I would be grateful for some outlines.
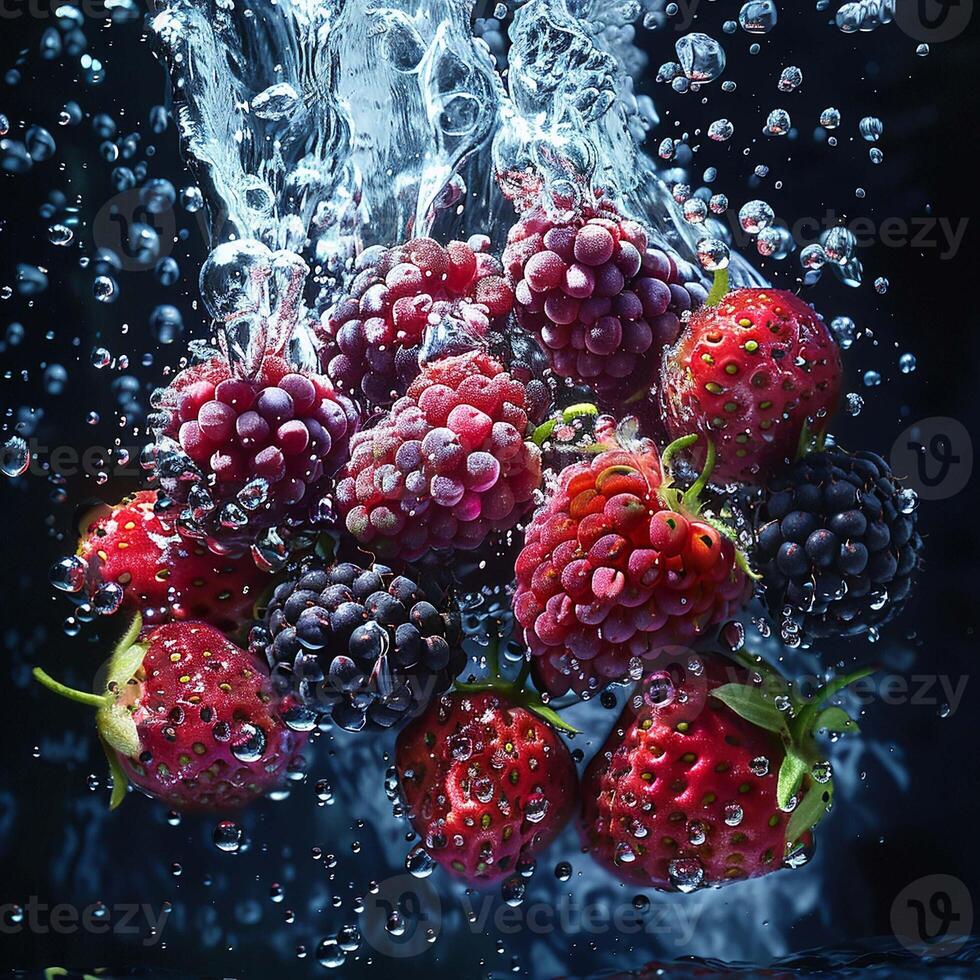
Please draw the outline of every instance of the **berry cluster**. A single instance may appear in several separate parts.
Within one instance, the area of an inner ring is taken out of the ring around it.
[[[786,475],[772,482],[763,504],[758,531],[757,559],[764,576],[765,590],[773,617],[780,623],[784,641],[795,643],[831,636],[854,636],[876,628],[898,614],[908,599],[924,542],[916,529],[915,496],[903,488],[883,458],[869,452],[848,453],[836,448],[804,456]]]
[[[484,352],[446,358],[424,368],[405,394],[375,426],[356,435],[351,442],[351,460],[340,476],[335,497],[350,534],[382,558],[416,559],[433,549],[475,549],[493,532],[510,530],[530,507],[534,493],[542,481],[540,450],[529,438],[532,419],[544,401],[537,382],[522,383],[505,372],[500,364]]]
[[[254,381],[237,376],[222,356],[184,369],[158,397],[156,474],[162,491],[180,506],[177,527],[182,535],[205,541],[217,553],[239,553],[254,542],[258,531],[291,519],[305,521],[317,510],[331,474],[347,459],[348,443],[360,420],[352,402],[335,392],[326,378],[296,371],[281,357],[266,356]]]
[[[467,243],[453,241],[445,248],[430,238],[417,238],[392,248],[373,247],[365,250],[356,261],[357,274],[348,293],[323,316],[321,329],[326,342],[321,355],[322,367],[338,388],[370,406],[386,406],[403,393],[419,372],[419,352],[428,329],[455,323],[463,335],[484,339],[493,319],[508,315],[513,305],[513,291],[502,277],[499,261],[486,251],[490,240],[476,235]]]
[[[415,581],[382,565],[359,566],[351,563],[328,565],[313,559],[287,575],[274,590],[262,623],[251,630],[252,650],[267,659],[274,677],[284,692],[294,691],[302,702],[351,732],[366,728],[389,728],[420,713],[434,696],[446,690],[466,662],[459,645],[458,613],[453,602],[425,592]]]
[[[510,231],[503,257],[504,269],[514,286],[517,314],[522,325],[540,338],[558,375],[593,387],[602,398],[640,391],[654,376],[662,350],[677,339],[683,314],[703,302],[706,292],[675,256],[649,246],[646,231],[634,221],[624,220],[608,206],[600,215],[558,223],[539,206],[524,213]]]

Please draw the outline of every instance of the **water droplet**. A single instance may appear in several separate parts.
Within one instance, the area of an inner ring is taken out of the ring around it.
[[[21,436],[11,436],[0,449],[0,470],[7,476],[12,478],[20,476],[30,467],[31,455],[27,442]]]
[[[219,822],[213,832],[212,839],[215,846],[222,851],[232,853],[237,852],[241,847],[244,840],[244,830],[240,825],[232,821],[226,820]]]
[[[742,6],[738,16],[738,21],[743,30],[752,34],[768,34],[775,26],[778,19],[778,12],[774,0],[750,0]]]
[[[692,857],[672,859],[668,865],[668,876],[671,883],[677,890],[683,893],[692,893],[704,882],[704,870],[699,860]]]

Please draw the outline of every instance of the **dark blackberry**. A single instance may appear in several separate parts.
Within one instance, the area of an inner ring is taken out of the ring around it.
[[[305,706],[350,731],[389,728],[422,712],[433,697],[446,691],[467,660],[460,644],[459,612],[454,601],[435,590],[424,590],[416,581],[377,564],[364,568],[352,563],[325,564],[317,559],[308,559],[275,588],[262,622],[253,628],[249,642],[254,652],[267,658],[273,677],[282,692],[295,691]]]
[[[896,616],[906,604],[920,560],[922,540],[916,529],[915,493],[900,484],[883,458],[869,452],[849,454],[837,447],[803,457],[786,476],[771,484],[761,508],[757,530],[756,557],[771,614],[779,622],[783,639],[792,644],[825,637],[860,635],[874,629]]]

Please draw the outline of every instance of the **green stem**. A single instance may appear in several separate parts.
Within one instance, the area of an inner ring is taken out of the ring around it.
[[[589,403],[579,403],[563,409],[561,413],[550,418],[534,429],[531,438],[536,445],[543,446],[554,430],[559,421],[569,424],[577,418],[595,416],[599,413],[596,405]]]
[[[705,301],[705,306],[712,307],[719,305],[724,296],[729,292],[729,270],[727,266],[715,271],[713,283],[712,287]]]
[[[39,667],[35,667],[32,672],[35,679],[48,689],[70,700],[96,708],[100,708],[106,705],[107,701],[106,697],[73,689],[55,680]]]
[[[691,434],[679,438],[668,444],[661,455],[661,463],[663,469],[669,471],[671,468],[673,457],[680,451],[690,447],[696,443],[698,438],[698,434]]]
[[[706,487],[715,466],[716,452],[713,441],[706,438],[707,444],[706,458],[700,474],[697,480],[683,495],[682,500],[686,509],[693,513],[698,513],[700,506],[699,499],[700,495]]]
[[[792,725],[794,735],[798,741],[810,731],[815,723],[817,715],[831,697],[852,684],[876,672],[878,667],[873,665],[861,668],[849,674],[834,678],[818,691],[802,710]]]

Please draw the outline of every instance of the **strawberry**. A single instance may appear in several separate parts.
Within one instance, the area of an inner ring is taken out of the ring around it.
[[[687,892],[702,886],[716,886],[804,863],[812,841],[811,830],[829,808],[833,790],[830,771],[813,737],[816,730],[853,731],[858,727],[839,706],[823,707],[830,696],[871,670],[833,681],[805,703],[777,676],[754,663],[751,672],[714,653],[689,655],[644,678],[583,778],[582,847],[617,876],[634,885]]]
[[[238,809],[278,785],[306,741],[306,735],[286,725],[292,706],[275,700],[266,668],[256,658],[229,641],[215,627],[195,622],[165,624],[143,633],[139,614],[107,663],[103,692],[90,694],[63,686],[35,667],[34,677],[48,688],[68,698],[97,708],[96,726],[113,772],[112,809],[124,800],[128,780],[146,794],[182,811]]]
[[[679,340],[664,359],[662,367],[661,392],[664,420],[671,439],[696,431],[709,436],[717,446],[716,480],[763,484],[773,471],[793,461],[805,429],[818,437],[825,429],[839,396],[842,367],[838,346],[824,322],[804,300],[784,290],[752,288],[730,292],[716,305],[707,305],[691,317]],[[693,457],[696,465],[704,458],[700,446]]]
[[[213,554],[198,542],[183,538],[154,510],[158,494],[144,489],[111,507],[92,510],[83,519],[77,558],[85,564],[85,585],[78,582],[100,611],[112,613],[121,607],[133,611],[140,610],[147,625],[192,619],[207,622],[231,636],[252,620],[253,607],[270,579],[249,556],[237,559]]]
[[[570,818],[576,798],[577,776],[572,757],[557,732],[543,717],[562,725],[556,714],[515,688],[496,685],[480,690],[464,685],[433,702],[424,714],[405,727],[396,742],[396,769],[411,823],[432,859],[466,883],[480,888],[513,873],[519,860],[532,858],[550,843]]]
[[[532,655],[538,684],[556,697],[572,688],[579,694],[594,695],[609,683],[626,679],[638,659],[651,660],[667,646],[692,643],[709,629],[737,615],[750,590],[747,565],[724,527],[702,514],[698,495],[711,472],[708,465],[692,490],[681,494],[663,467],[678,449],[685,448],[697,437],[688,437],[667,448],[662,459],[652,441],[634,438],[632,422],[623,424],[606,450],[589,460],[566,466],[527,530],[526,542],[517,560],[514,611]]]

